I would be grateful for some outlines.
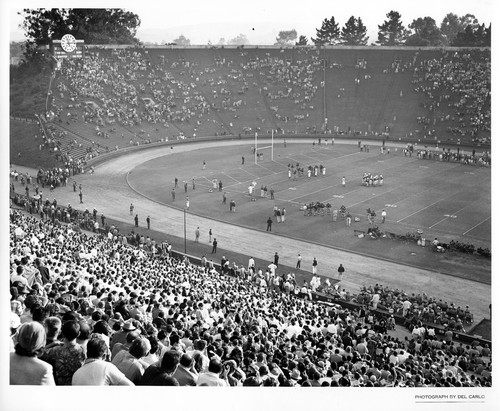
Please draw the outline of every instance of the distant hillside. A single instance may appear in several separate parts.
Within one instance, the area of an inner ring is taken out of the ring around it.
[[[44,114],[46,110],[45,108],[47,95],[51,73],[51,68],[49,64],[46,65],[34,66],[26,64],[21,64],[17,66],[10,66],[10,115],[32,117],[35,113],[40,114]]]
[[[13,64],[12,61],[20,62],[23,56],[23,47],[24,41],[20,41],[22,42],[11,42],[10,45],[10,56],[11,64]]]

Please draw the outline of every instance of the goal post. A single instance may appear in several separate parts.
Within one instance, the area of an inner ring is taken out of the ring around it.
[[[274,161],[274,130],[271,130],[271,145],[263,146],[259,147],[258,144],[258,134],[259,133],[255,132],[254,154],[254,161],[256,165],[258,161],[258,152],[260,151],[264,151],[262,150],[271,148],[271,161]]]

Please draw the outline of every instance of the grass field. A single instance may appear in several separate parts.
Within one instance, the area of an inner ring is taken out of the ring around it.
[[[369,152],[360,152],[356,145],[338,144],[319,147],[311,144],[288,144],[285,149],[282,143],[274,148],[274,161],[270,161],[270,150],[264,154],[264,160],[254,164],[250,144],[174,153],[145,162],[133,169],[127,176],[130,187],[140,194],[161,204],[182,209],[185,205],[185,197],[189,195],[190,205],[188,212],[265,232],[267,218],[273,215],[274,204],[287,210],[286,222],[278,224],[274,218],[273,233],[306,241],[403,263],[484,283],[491,284],[491,259],[479,256],[463,255],[457,252],[441,254],[397,240],[360,238],[354,235],[354,229],[367,231],[366,208],[377,210],[376,224],[384,231],[403,234],[421,229],[425,238],[447,242],[454,240],[471,243],[478,247],[491,247],[491,169],[406,157],[399,151],[384,155],[374,148]],[[345,205],[352,215],[361,218],[349,228],[342,219],[334,222],[332,216],[304,216],[301,206],[312,201],[329,202],[336,208]],[[304,177],[294,181],[288,178],[288,165],[291,161],[303,167],[322,164],[327,169],[325,177]],[[260,185],[275,189],[275,201],[260,197],[251,202],[247,188],[254,180],[260,194]],[[361,178],[364,172],[384,174],[384,185],[376,187],[361,186]],[[213,178],[223,182],[223,191],[227,191],[227,205],[222,205],[222,193],[217,189],[210,193]],[[174,202],[171,195],[175,176],[179,181]],[[380,221],[380,212],[385,207],[388,218],[383,225]],[[229,212],[229,202],[232,198],[236,203],[236,213]],[[341,177],[346,176],[346,187],[342,187]],[[188,183],[187,193],[184,192],[184,182]],[[191,188],[195,178],[195,191]],[[242,166],[241,156],[246,156]],[[206,170],[201,166],[206,161]]]
[[[319,258],[326,276],[343,261],[351,274],[346,283],[347,289],[355,292],[364,284],[379,282],[412,292],[426,291],[431,295],[464,305],[472,303],[478,318],[482,318],[491,300],[491,259],[457,252],[435,253],[414,243],[384,238],[376,240],[354,236],[353,228],[366,230],[365,204],[376,209],[375,200],[385,207],[387,193],[407,193],[405,187],[428,192],[413,197],[422,202],[418,209],[427,214],[434,204],[450,192],[431,198],[428,189],[421,180],[425,177],[457,186],[465,192],[473,187],[477,192],[470,201],[483,206],[484,219],[488,219],[490,170],[404,157],[391,146],[391,156],[381,156],[372,149],[370,153],[359,153],[354,142],[331,146],[319,153],[309,144],[288,144],[287,155],[295,159],[314,160],[320,156],[327,168],[327,177],[298,180],[289,191],[286,161],[276,146],[276,162],[265,161],[256,166],[250,161],[250,142],[236,141],[186,144],[156,147],[115,158],[98,166],[95,173],[77,176],[84,189],[85,208],[95,207],[110,219],[134,224],[127,206],[133,201],[140,218],[139,231],[161,241],[166,238],[175,244],[176,250],[182,250],[187,243],[183,239],[183,218],[184,196],[182,185],[177,191],[177,200],[172,202],[170,194],[175,176],[190,182],[195,175],[196,191],[188,184],[191,207],[186,216],[188,254],[199,256],[209,253],[211,249],[206,237],[209,227],[214,228],[222,254],[226,254],[234,261],[246,263],[249,254],[265,260],[279,250],[284,265],[294,266],[297,251],[305,255],[304,268],[309,271],[313,255]],[[296,197],[308,195],[311,201],[324,201],[335,197],[334,207],[342,200],[351,211],[360,213],[361,221],[348,228],[343,221],[334,222],[330,216],[304,217]],[[275,183],[277,205],[288,207],[287,221],[282,224],[273,223],[273,235],[265,233],[266,221],[275,202],[264,198],[251,202],[245,192],[251,179],[245,180],[245,173],[260,174],[259,185]],[[481,241],[478,229],[490,223],[478,224],[471,221],[467,230],[438,231],[439,224],[423,231],[428,239],[437,233],[440,239],[454,238],[469,229],[462,241],[490,244],[488,235]],[[211,177],[216,174],[220,175],[226,188],[237,204],[236,213],[229,213],[228,206],[220,206],[221,192],[208,192]],[[401,211],[399,206],[388,208],[389,216],[382,230],[403,233],[415,228],[406,221],[397,221],[415,212],[414,208],[403,215],[394,217],[396,211]],[[348,176],[357,174],[354,170],[378,172],[384,166],[385,186],[368,188],[360,186],[360,180]],[[62,204],[78,202],[70,186],[53,193]],[[475,184],[460,185],[460,176],[478,176]],[[201,227],[203,242],[195,243],[192,236],[197,225]],[[339,194],[341,175],[348,177],[344,194]],[[152,216],[152,231],[145,229],[145,217]],[[430,167],[440,168],[442,174],[430,173]],[[426,226],[431,226],[443,218],[435,213],[436,220]],[[446,207],[459,207],[446,199]],[[129,232],[133,226],[122,226],[124,232]],[[283,195],[301,191],[284,200]],[[241,166],[241,154],[246,156],[245,164]],[[203,159],[207,162],[206,170],[202,170]],[[463,217],[459,212],[453,222]],[[401,181],[391,187],[391,181]],[[420,180],[414,176],[420,173]]]
[[[258,229],[265,230],[267,217],[271,216],[274,205],[287,210],[286,222],[281,224],[274,223],[274,229],[283,234],[327,244],[333,241],[332,232],[348,230],[343,221],[334,222],[331,216],[305,217],[300,208],[304,203],[315,202],[331,203],[334,209],[344,204],[352,215],[362,219],[351,228],[367,229],[366,208],[374,209],[379,216],[382,209],[387,210],[387,219],[384,228],[400,233],[422,229],[426,238],[438,237],[442,241],[452,239],[470,242],[479,246],[491,246],[491,178],[489,169],[458,164],[405,157],[400,153],[382,154],[374,146],[370,152],[360,152],[356,145],[329,145],[320,147],[309,144],[288,144],[285,149],[281,143],[274,148],[274,161],[270,161],[270,149],[265,153],[264,160],[254,164],[251,146],[236,146],[179,153],[149,161],[135,168],[128,176],[130,186],[139,193],[163,204],[184,208],[186,195],[190,200],[190,212]],[[288,164],[297,164],[303,167],[318,165],[326,167],[326,176],[300,178],[296,181],[288,177]],[[364,172],[384,175],[384,185],[376,187],[361,186],[361,178]],[[222,193],[217,190],[209,192],[213,179],[222,181],[228,204],[222,205]],[[275,200],[260,197],[260,185],[275,189]],[[254,180],[257,184],[257,201],[250,201],[247,188]],[[176,176],[179,181],[174,202],[171,192]],[[236,203],[236,213],[229,213],[229,202],[232,198]],[[341,177],[346,176],[346,186],[342,188]],[[188,183],[187,193],[184,192],[184,182]],[[206,161],[206,170],[202,169],[202,162]],[[194,177],[196,189],[191,188]],[[243,155],[246,163],[241,164]]]

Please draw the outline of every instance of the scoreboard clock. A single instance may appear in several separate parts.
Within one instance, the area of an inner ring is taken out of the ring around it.
[[[82,58],[84,54],[84,40],[77,40],[73,35],[69,34],[65,34],[60,40],[52,40],[52,52],[55,58],[59,59],[72,58]]]
[[[61,39],[61,46],[63,50],[67,53],[70,53],[76,50],[77,46],[76,40],[74,36],[70,34],[65,34]]]

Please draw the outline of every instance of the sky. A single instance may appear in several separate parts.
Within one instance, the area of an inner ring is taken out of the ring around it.
[[[234,1],[226,0],[195,0],[176,2],[87,1],[83,4],[78,2],[24,1],[3,0],[2,4],[8,7],[9,25],[9,37],[12,42],[24,39],[23,32],[18,27],[23,18],[16,13],[25,7],[34,8],[67,7],[118,7],[136,13],[142,20],[136,36],[143,42],[161,43],[170,42],[182,34],[190,40],[192,45],[212,43],[216,45],[222,37],[227,41],[241,34],[245,35],[251,44],[261,45],[274,43],[279,31],[295,29],[299,35],[313,37],[325,18],[335,17],[341,28],[351,16],[360,17],[367,28],[371,43],[376,41],[378,27],[386,18],[386,14],[392,10],[398,11],[402,16],[403,25],[408,26],[415,18],[429,16],[434,18],[439,25],[447,13],[452,12],[460,16],[469,13],[474,14],[481,23],[490,24],[495,6],[495,0],[431,0],[409,1],[385,0],[381,1],[367,0],[353,0],[349,2],[330,0],[320,0],[309,3],[304,1],[264,0]]]

